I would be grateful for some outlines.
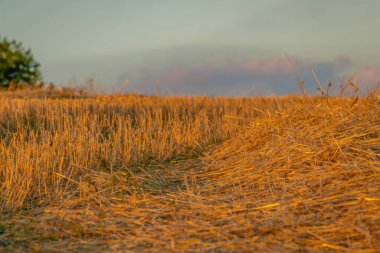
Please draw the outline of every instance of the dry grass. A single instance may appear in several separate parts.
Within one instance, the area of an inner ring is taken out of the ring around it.
[[[378,97],[374,95],[365,98],[299,97],[240,99],[196,97],[95,96],[68,99],[0,97],[0,223],[5,228],[0,237],[0,251],[81,252],[172,252],[239,252],[243,251],[266,252],[380,252],[380,106]]]

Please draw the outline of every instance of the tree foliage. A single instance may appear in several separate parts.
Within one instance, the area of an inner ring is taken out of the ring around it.
[[[39,69],[40,65],[34,58],[30,49],[25,49],[22,44],[22,43],[15,40],[10,41],[6,38],[0,38],[0,88],[22,87],[26,84],[34,86],[41,80],[41,73]]]

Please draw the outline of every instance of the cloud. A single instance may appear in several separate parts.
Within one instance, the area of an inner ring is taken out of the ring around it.
[[[135,87],[135,91],[152,89],[152,83],[156,88],[159,84],[161,91],[171,94],[230,96],[248,96],[258,94],[268,95],[271,94],[285,94],[299,92],[299,87],[296,78],[289,63],[285,57],[250,57],[236,61],[224,61],[213,64],[186,67],[173,65],[159,71],[145,73],[144,79],[139,85]],[[329,62],[315,62],[308,60],[295,58],[293,61],[301,79],[305,81],[305,87],[314,92],[317,86],[316,82],[310,73],[313,68],[318,75],[319,79],[327,86],[330,81],[337,82],[340,70],[352,64],[348,58],[340,57]]]
[[[369,87],[367,88],[375,87],[380,81],[380,68],[366,67],[364,67],[357,72],[357,77],[356,75],[357,80],[356,80],[358,85],[361,87]]]
[[[162,79],[171,83],[181,83],[186,80],[189,79],[192,74],[191,72],[192,72],[191,70],[184,68],[175,68],[168,71],[163,74]]]
[[[339,56],[335,58],[333,62],[334,62],[337,67],[341,70],[344,70],[348,68],[353,67],[354,64],[352,60],[349,58],[345,56]]]
[[[261,50],[256,49],[233,47],[214,47],[202,45],[198,47],[188,47],[164,49],[129,55],[121,55],[105,58],[95,58],[79,60],[61,65],[51,67],[50,74],[55,68],[57,76],[63,76],[70,72],[69,79],[73,75],[79,82],[89,77],[95,78],[109,91],[119,92],[123,85],[123,91],[136,93],[153,94],[159,92],[163,95],[201,95],[224,96],[248,96],[260,94],[267,95],[275,94],[280,95],[300,92],[296,77],[285,56],[277,57],[267,57],[255,55]],[[313,68],[325,88],[330,81],[335,84],[339,82],[342,76],[346,76],[353,72],[357,66],[348,57],[341,56],[327,61],[317,61],[312,59],[296,58],[292,60],[300,78],[305,81],[305,87],[313,94],[318,86],[312,75]],[[380,72],[370,68],[364,68],[358,80],[365,80],[362,82],[372,82]],[[80,71],[83,75],[74,75]],[[126,86],[125,80],[130,80]]]
[[[289,70],[288,63],[283,59],[274,57],[272,58],[252,58],[238,62],[224,62],[197,67],[178,67],[174,66],[166,69],[153,75],[155,79],[159,80],[160,85],[165,89],[171,92],[195,95],[252,95],[253,90],[259,91],[265,93],[275,92],[277,86],[282,82],[287,82],[291,74]]]
[[[289,73],[289,65],[284,59],[276,57],[272,57],[274,58],[261,59],[263,58],[255,59],[251,59],[241,65],[242,68],[257,74],[264,75],[281,74],[285,74]]]

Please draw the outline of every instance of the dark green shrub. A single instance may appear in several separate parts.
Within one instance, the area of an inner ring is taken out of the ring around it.
[[[6,38],[0,38],[0,89],[11,89],[25,87],[23,86],[28,85],[33,86],[38,85],[41,80],[41,73],[39,69],[40,65],[34,58],[30,49],[24,49],[21,42],[18,42],[14,40],[11,41]]]

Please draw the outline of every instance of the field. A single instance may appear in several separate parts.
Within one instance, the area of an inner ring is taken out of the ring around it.
[[[50,94],[46,96],[13,93],[0,95],[0,252],[337,252],[380,252],[380,99],[375,93],[359,97],[298,96],[243,98],[169,97],[130,95],[105,95],[91,96]]]

